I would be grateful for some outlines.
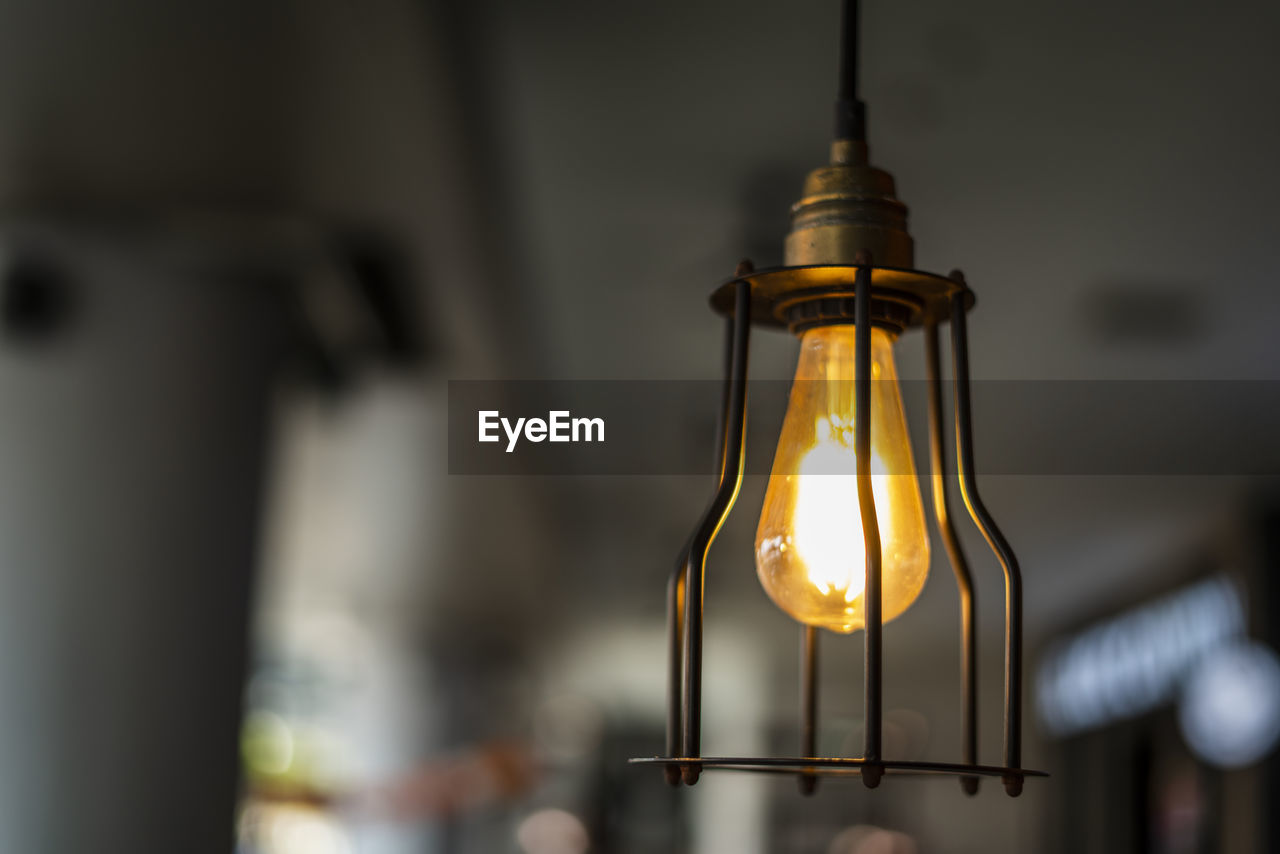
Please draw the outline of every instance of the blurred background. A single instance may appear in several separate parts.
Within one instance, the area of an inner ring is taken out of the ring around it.
[[[972,800],[951,780],[891,780],[875,792],[837,781],[802,799],[791,779],[708,774],[695,789],[667,789],[658,772],[625,763],[663,750],[665,575],[710,493],[706,476],[451,476],[447,452],[448,380],[715,380],[723,331],[705,298],[743,256],[775,265],[805,172],[825,162],[837,61],[835,0],[631,2],[477,0],[0,2],[0,851],[284,854],[642,854],[843,854],[1018,851],[1265,852],[1280,846],[1278,737],[1280,505],[1269,470],[1279,423],[1206,412],[1182,425],[1156,406],[1121,422],[1100,413],[1088,442],[1103,449],[1158,428],[1225,455],[1160,472],[1063,474],[1056,423],[1033,412],[977,412],[978,457],[1034,456],[1054,464],[983,479],[984,497],[1019,554],[1026,578],[1028,766],[1052,773],[1014,801],[989,784]],[[1186,394],[1227,381],[1275,402],[1280,120],[1280,6],[1259,3],[864,2],[863,74],[873,161],[897,176],[923,270],[964,269],[980,300],[969,324],[977,380],[1177,382]],[[795,752],[798,633],[755,582],[750,545],[767,478],[749,477],[709,566],[704,751],[709,755]],[[958,756],[957,603],[938,542],[930,581],[916,606],[886,629],[886,750],[907,759]],[[998,760],[1001,623],[998,568],[967,524],[962,533],[987,603],[980,613],[982,759]],[[857,751],[861,642],[834,637],[824,646],[821,750]],[[753,340],[752,376],[786,381],[795,369],[795,339],[765,332]],[[662,439],[711,455],[715,397]],[[897,348],[903,377],[924,376],[918,333]],[[782,411],[752,421],[766,453]]]

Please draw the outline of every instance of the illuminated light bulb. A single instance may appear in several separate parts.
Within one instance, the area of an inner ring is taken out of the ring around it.
[[[797,621],[845,634],[864,627],[865,549],[857,491],[854,423],[855,329],[850,325],[831,325],[806,331],[756,535],[756,563],[761,584],[774,603]],[[922,504],[893,357],[891,333],[875,326],[871,334],[871,460],[872,488],[882,551],[882,617],[887,622],[905,611],[922,591],[929,567],[929,547]]]

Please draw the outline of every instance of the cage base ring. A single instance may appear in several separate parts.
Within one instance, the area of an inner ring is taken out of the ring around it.
[[[1029,769],[961,763],[951,763],[911,760],[883,760],[869,761],[859,758],[815,757],[643,757],[630,759],[629,764],[668,767],[695,766],[703,770],[741,771],[759,773],[796,774],[827,776],[860,776],[863,766],[876,766],[891,775],[930,775],[1006,777],[1048,777],[1047,772]]]

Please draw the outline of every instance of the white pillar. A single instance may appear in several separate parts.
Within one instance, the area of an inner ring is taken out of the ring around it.
[[[47,340],[24,343],[0,335],[0,850],[9,852],[156,851],[227,853],[231,848],[248,607],[271,385],[285,338],[281,294],[266,285],[228,279],[194,265],[180,246],[63,232],[35,236],[67,276],[71,310],[70,321]],[[6,246],[31,244],[10,230]]]

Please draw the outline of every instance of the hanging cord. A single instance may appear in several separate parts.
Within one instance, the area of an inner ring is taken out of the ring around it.
[[[835,110],[835,139],[841,140],[865,141],[866,136],[865,129],[866,123],[865,106],[858,96],[859,0],[844,0],[841,30],[839,87]]]

